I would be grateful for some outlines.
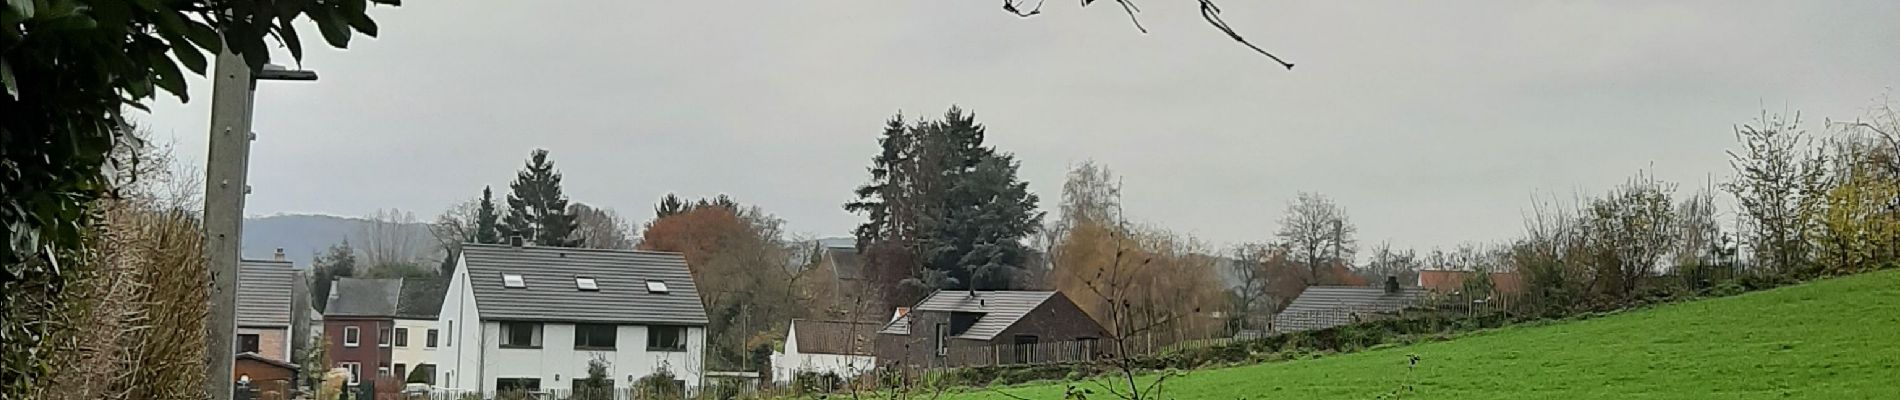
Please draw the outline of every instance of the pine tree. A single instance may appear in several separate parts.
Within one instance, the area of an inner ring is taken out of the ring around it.
[[[561,192],[561,175],[547,158],[548,152],[543,149],[536,149],[510,186],[512,193],[506,198],[509,208],[500,229],[506,236],[518,236],[537,245],[559,247],[576,247],[581,240],[571,237],[574,229],[573,216],[568,213],[568,200]]]
[[[687,211],[687,203],[675,194],[669,193],[663,197],[655,207],[656,219],[664,218],[670,216],[681,214]]]
[[[495,244],[501,242],[500,233],[497,223],[498,218],[492,196],[491,187],[485,186],[480,200],[476,218],[476,229],[474,241],[483,244]]]
[[[1016,175],[1019,167],[1013,156],[985,145],[986,129],[960,108],[953,107],[939,120],[905,124],[901,115],[888,120],[880,144],[883,152],[873,158],[870,182],[856,190],[858,200],[844,205],[848,211],[867,214],[868,220],[855,230],[861,249],[890,244],[910,252],[916,261],[910,266],[873,265],[880,270],[910,269],[908,282],[934,289],[1007,290],[1011,281],[1012,270],[1026,263],[1028,250],[1019,242],[1037,229],[1043,214],[1037,211],[1037,198]]]

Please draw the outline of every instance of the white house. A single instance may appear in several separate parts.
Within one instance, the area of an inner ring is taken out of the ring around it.
[[[872,322],[829,321],[794,319],[789,326],[783,351],[772,355],[773,381],[783,383],[791,382],[798,372],[828,373],[847,378],[869,371],[877,365],[873,353],[877,332],[883,324]]]
[[[628,388],[634,381],[665,369],[674,375],[677,386],[696,387],[703,381],[706,315],[683,256],[675,253],[501,245],[466,244],[448,286],[438,322],[444,335],[435,363],[440,371],[439,388],[484,392],[521,388],[531,390],[572,389],[577,378],[585,378],[590,360],[606,361],[609,379],[616,388]]]
[[[410,374],[417,374],[426,383],[434,384],[441,381],[439,369],[435,366],[442,344],[443,334],[438,318],[449,279],[441,277],[402,277],[399,299],[393,321],[391,355],[394,376],[407,382]]]

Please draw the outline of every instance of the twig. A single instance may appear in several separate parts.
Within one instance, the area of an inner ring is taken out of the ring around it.
[[[1003,5],[1004,10],[1022,18],[1026,18],[1041,14],[1040,10],[1044,1],[1045,0],[1038,0],[1034,8],[1026,12],[1020,11],[1019,5],[1027,2],[1027,0],[1023,0],[1013,3],[1009,0],[1004,0]]]
[[[1141,10],[1133,4],[1132,0],[1116,0],[1123,7],[1125,12],[1129,17],[1132,23],[1144,34],[1148,33],[1148,30],[1143,27],[1136,15]]]
[[[1287,62],[1243,38],[1220,17],[1220,8],[1211,0],[1199,0],[1201,5],[1201,13],[1205,20],[1218,29],[1227,34],[1230,38],[1279,63],[1286,69],[1291,70],[1295,64]]]

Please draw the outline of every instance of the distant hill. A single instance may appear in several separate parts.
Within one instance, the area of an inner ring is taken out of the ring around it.
[[[362,242],[360,236],[365,226],[370,223],[367,219],[324,215],[291,214],[246,218],[243,227],[242,254],[244,258],[259,259],[270,259],[278,248],[284,249],[287,258],[299,269],[305,269],[309,267],[315,254],[347,238],[354,246]],[[433,248],[435,242],[426,223],[415,223],[406,225],[404,230],[413,235],[415,243],[424,244],[424,248]]]

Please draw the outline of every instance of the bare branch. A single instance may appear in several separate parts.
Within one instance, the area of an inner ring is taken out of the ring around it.
[[[1211,0],[1199,0],[1201,5],[1201,13],[1205,20],[1234,40],[1279,63],[1286,69],[1291,70],[1294,64],[1287,62],[1243,38],[1220,17],[1220,8]]]
[[[1141,24],[1136,15],[1140,12],[1139,8],[1135,6],[1131,0],[1116,0],[1123,7],[1125,12],[1129,17],[1132,23],[1144,34],[1148,33],[1148,30]]]
[[[1004,0],[1003,5],[1004,10],[1022,18],[1026,18],[1040,14],[1043,0],[1038,0],[1034,8],[1026,12],[1020,10],[1019,5],[1027,2],[1027,0],[1023,0],[1013,3],[1009,0]]]

